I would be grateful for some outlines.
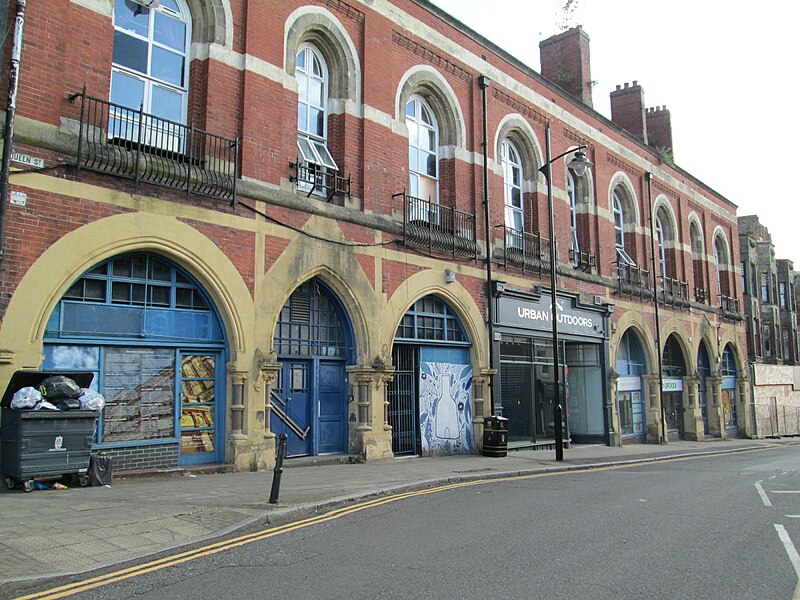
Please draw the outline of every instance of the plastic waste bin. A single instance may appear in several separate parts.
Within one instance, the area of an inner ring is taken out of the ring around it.
[[[506,457],[508,445],[508,418],[497,416],[484,417],[483,451],[483,455],[489,457]]]
[[[58,476],[71,474],[76,475],[81,486],[89,484],[88,470],[98,413],[90,410],[10,409],[11,398],[16,391],[26,386],[37,387],[47,377],[61,373],[30,371],[17,371],[12,377],[0,404],[2,415],[0,422],[0,470],[10,490],[20,483],[25,491],[34,490],[34,478]],[[92,379],[92,373],[64,373],[82,387],[88,387]]]

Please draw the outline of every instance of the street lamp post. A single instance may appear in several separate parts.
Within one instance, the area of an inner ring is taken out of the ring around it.
[[[540,171],[546,178],[548,189],[548,200],[550,251],[551,302],[551,314],[554,378],[554,387],[556,398],[554,407],[555,447],[557,461],[563,461],[563,436],[562,421],[563,411],[559,377],[558,324],[556,282],[556,258],[553,197],[552,167],[551,163],[575,151],[575,155],[568,167],[573,170],[578,177],[584,175],[591,163],[582,150],[588,146],[584,145],[569,150],[551,159],[551,143],[550,130],[549,126],[546,130],[546,161]]]

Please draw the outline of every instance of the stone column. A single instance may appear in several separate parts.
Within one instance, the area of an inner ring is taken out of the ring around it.
[[[755,435],[751,409],[750,386],[749,378],[746,374],[746,371],[741,371],[737,377],[737,418],[739,426],[740,437],[752,437]]]
[[[351,430],[350,445],[351,452],[358,453],[365,460],[371,460],[392,457],[391,442],[391,429],[387,421],[388,403],[386,389],[388,384],[393,378],[393,369],[379,369],[358,366],[346,368],[353,391],[355,403],[355,428]]]
[[[643,375],[642,377],[645,388],[644,392],[647,398],[645,410],[646,416],[646,424],[647,432],[646,439],[648,443],[661,444],[667,444],[667,437],[665,433],[663,419],[659,386],[659,378],[656,373],[655,375]]]
[[[722,378],[717,376],[706,377],[706,383],[707,395],[710,390],[710,398],[707,397],[707,409],[709,424],[709,431],[711,435],[723,438],[725,437],[724,417],[722,412],[721,399],[721,388]]]
[[[683,378],[684,392],[683,396],[684,404],[683,425],[684,423],[684,436],[686,440],[695,441],[702,441],[704,438],[704,427],[701,408],[699,401],[699,386],[700,380],[698,376],[687,376]]]
[[[617,381],[620,375],[612,369],[609,376],[610,388],[610,395],[608,404],[606,408],[609,429],[608,434],[608,444],[611,446],[622,446],[622,437],[621,426],[619,420],[619,416],[617,398]]]
[[[231,420],[231,434],[234,440],[238,438],[242,438],[246,439],[244,428],[244,413],[245,409],[244,398],[244,387],[248,377],[246,372],[238,370],[234,364],[228,364],[227,369],[231,381],[232,393],[232,398],[230,406]]]

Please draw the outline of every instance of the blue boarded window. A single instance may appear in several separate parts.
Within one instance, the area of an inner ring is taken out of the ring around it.
[[[224,335],[221,325],[208,297],[194,279],[175,265],[153,254],[141,253],[125,255],[108,260],[87,271],[69,287],[48,322],[45,336],[50,339],[81,338],[136,339],[142,341],[173,341],[224,342]]]
[[[444,301],[433,295],[429,295],[418,300],[404,315],[398,327],[395,338],[398,341],[407,341],[444,342],[469,345],[470,341],[458,317]]]

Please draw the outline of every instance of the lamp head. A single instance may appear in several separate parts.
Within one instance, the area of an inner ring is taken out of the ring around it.
[[[582,177],[586,173],[587,169],[593,164],[588,159],[586,155],[582,150],[578,150],[574,155],[568,166],[578,177]]]

